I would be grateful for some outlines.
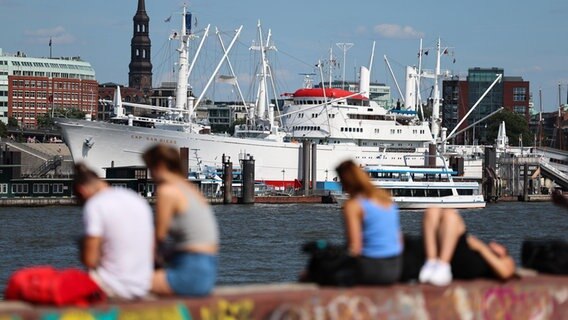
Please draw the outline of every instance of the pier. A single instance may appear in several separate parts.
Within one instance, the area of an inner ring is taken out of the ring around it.
[[[70,308],[55,309],[16,302],[0,302],[0,319],[184,319],[201,319],[205,320],[222,319],[417,319],[565,319],[568,312],[568,277],[529,276],[504,283],[489,280],[457,281],[447,287],[411,284],[386,287],[323,288],[308,284],[268,284],[218,287],[212,297],[193,299],[170,298],[166,299],[149,299],[133,302],[109,302],[86,309]]]

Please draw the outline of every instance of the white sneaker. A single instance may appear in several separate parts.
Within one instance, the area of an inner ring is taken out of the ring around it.
[[[445,286],[449,285],[452,281],[453,275],[452,277],[451,266],[447,263],[439,261],[435,266],[433,273],[430,275],[429,280],[430,283],[436,286]]]
[[[419,282],[424,283],[426,283],[430,281],[430,276],[434,273],[436,265],[437,265],[437,260],[433,259],[428,259],[422,267],[419,274]]]

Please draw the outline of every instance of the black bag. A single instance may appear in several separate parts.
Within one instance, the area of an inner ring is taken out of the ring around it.
[[[347,287],[354,286],[357,282],[356,278],[357,272],[357,259],[349,255],[347,249],[343,246],[330,244],[326,241],[320,241],[307,242],[303,247],[303,252],[311,255],[308,266],[307,275],[307,281],[316,283],[323,286],[336,286]]]
[[[536,270],[539,272],[558,275],[568,275],[568,242],[561,240],[542,240],[531,239],[523,241],[522,249],[522,256],[521,258],[523,267]]]

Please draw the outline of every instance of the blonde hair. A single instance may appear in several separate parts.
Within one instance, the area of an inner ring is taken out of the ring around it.
[[[389,192],[372,184],[367,173],[360,168],[357,164],[350,160],[342,162],[336,169],[337,174],[338,172],[339,177],[345,191],[349,193],[351,197],[357,197],[361,196],[366,198],[373,199],[383,204],[388,204],[392,203],[392,198]]]

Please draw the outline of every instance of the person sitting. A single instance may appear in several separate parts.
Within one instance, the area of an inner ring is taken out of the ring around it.
[[[183,172],[182,165],[178,151],[171,147],[163,145],[157,145],[144,152],[143,158],[151,174],[153,180],[157,183],[156,198],[156,224],[155,239],[157,248],[162,248],[169,235],[173,243],[174,251],[172,258],[166,261],[167,267],[155,271],[152,283],[152,292],[161,295],[168,295],[201,296],[208,295],[214,287],[216,280],[218,260],[217,256],[219,247],[219,234],[218,227],[214,213],[207,201],[193,184],[189,183]]]
[[[408,269],[416,271],[409,271],[409,278],[417,279],[423,283],[428,283],[439,286],[445,286],[451,283],[453,278],[466,280],[478,278],[493,278],[505,280],[515,276],[515,262],[503,245],[495,242],[485,243],[467,232],[464,221],[455,209],[430,208],[424,213],[423,222],[423,245],[405,245],[405,274]],[[420,269],[420,262],[417,262],[416,257],[422,257],[424,263]],[[409,266],[406,264],[419,264]]]
[[[75,166],[74,185],[75,193],[80,201],[84,203],[83,214],[85,233],[82,243],[81,257],[83,263],[89,270],[89,274],[93,281],[111,298],[134,299],[146,296],[150,290],[153,266],[153,229],[152,212],[146,200],[142,198],[129,189],[111,187],[86,166],[80,163]]]
[[[373,186],[367,174],[357,165],[352,161],[344,161],[336,169],[344,190],[351,197],[344,203],[343,214],[345,220],[346,234],[349,253],[357,259],[358,284],[376,284],[385,285],[395,283],[399,278],[402,268],[402,262],[401,258],[402,246],[398,207],[394,204],[389,193],[383,189]]]

